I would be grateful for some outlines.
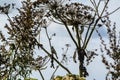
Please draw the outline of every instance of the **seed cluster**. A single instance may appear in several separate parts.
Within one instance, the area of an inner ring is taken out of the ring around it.
[[[52,11],[51,9],[51,11],[54,17],[61,20],[65,22],[69,25],[76,25],[77,24],[86,25],[91,23],[94,17],[93,16],[94,12],[93,8],[90,7],[80,3],[73,3],[69,4],[61,5],[57,6],[56,4],[52,4],[51,7],[54,7]]]

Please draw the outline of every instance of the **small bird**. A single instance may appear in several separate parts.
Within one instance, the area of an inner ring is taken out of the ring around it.
[[[53,46],[52,45],[51,50],[52,54],[56,56],[57,60],[58,58],[57,53]]]

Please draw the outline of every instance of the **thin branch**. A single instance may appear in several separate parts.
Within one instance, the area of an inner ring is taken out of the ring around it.
[[[94,0],[93,0],[93,4],[94,4],[96,8],[97,6],[96,1]],[[100,1],[101,0],[99,0],[99,1]]]
[[[76,41],[75,40],[72,34],[69,29],[67,23],[66,25],[66,21],[65,23],[64,21],[59,15],[57,12],[57,10],[55,10],[57,15],[63,23],[64,24],[67,31],[73,41],[77,48],[79,48]]]
[[[100,15],[101,18],[109,2],[109,0],[107,0],[106,4],[105,4],[103,9]]]
[[[92,0],[90,0],[90,1],[95,8],[96,6]]]
[[[91,26],[94,22],[94,19],[93,19],[91,23],[90,23],[86,33],[85,38],[83,43],[83,47],[81,48],[85,49],[85,45],[87,40],[88,34],[90,30]],[[97,15],[95,13],[94,17]]]
[[[75,25],[76,35],[78,43],[78,47],[82,48],[81,47],[80,38],[81,33],[79,36],[79,32],[78,25],[76,27]]]
[[[53,58],[56,62],[58,65],[59,65],[70,74],[72,73],[63,65],[53,56]],[[49,56],[51,56],[51,54],[42,46],[40,46],[42,45],[38,43],[38,44],[43,51]]]
[[[106,4],[105,4],[103,9],[100,15],[99,17],[98,15],[98,18],[95,23],[91,31],[85,44],[84,49],[86,48],[91,37],[93,32],[94,31],[97,24],[101,18],[108,4],[109,0],[107,0]]]
[[[101,18],[105,17],[114,13],[120,9],[120,7],[118,7],[118,8],[114,10],[106,15],[102,16]]]
[[[43,80],[45,80],[43,75],[41,71],[39,70],[38,70],[42,79]]]
[[[91,37],[93,32],[94,31],[97,24],[101,18],[99,17],[96,21],[91,31],[85,44],[84,48],[85,50]]]
[[[50,47],[50,51],[52,46],[51,43],[50,38],[48,34],[47,27],[45,27],[45,31],[49,42]]]
[[[68,32],[70,36],[77,48],[79,48],[79,47],[73,36],[68,27],[66,23],[63,24],[65,25],[67,32]]]
[[[53,80],[55,72],[58,70],[59,66],[60,65],[58,65],[52,75],[50,79],[51,80]]]
[[[64,24],[58,21],[56,21],[51,17],[47,19],[49,19],[49,20],[61,25],[65,25]]]
[[[101,0],[99,0],[99,1],[96,7],[96,11],[99,18],[100,16],[98,10],[99,6],[101,2]]]

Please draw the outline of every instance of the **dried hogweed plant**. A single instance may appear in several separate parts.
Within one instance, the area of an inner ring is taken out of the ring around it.
[[[76,47],[75,52],[73,58],[75,59],[73,59],[76,63],[75,57],[76,59],[76,52],[78,56],[79,66],[79,74],[82,78],[84,75],[84,77],[88,76],[88,72],[87,71],[84,63],[85,58],[87,58],[87,62],[89,63],[93,56],[98,54],[92,52],[91,51],[89,56],[89,52],[87,55],[87,49],[86,49],[93,33],[96,29],[96,27],[100,26],[102,25],[98,23],[101,21],[104,22],[103,18],[104,19],[107,15],[108,16],[118,10],[120,7],[108,14],[105,14],[107,7],[108,9],[109,0],[103,1],[99,0],[98,2],[94,0],[90,0],[91,4],[92,2],[93,7],[77,2],[67,4],[63,4],[63,2],[66,0],[62,0],[56,1],[58,0],[52,0],[54,1],[49,1],[47,5],[48,5],[49,11],[48,13],[50,16],[47,15],[48,18],[53,21],[60,24],[64,25],[69,35]],[[99,11],[101,3],[102,5],[103,3],[103,9]],[[71,26],[73,31],[70,30]],[[76,36],[72,35],[75,34]],[[83,34],[84,32],[85,34],[85,35]]]
[[[58,66],[62,67],[68,74],[72,74],[69,69],[64,66],[61,62],[66,61],[67,59],[66,55],[63,55],[63,60],[59,62],[59,57],[57,52],[55,48],[52,44],[52,38],[57,35],[55,33],[50,36],[49,32],[48,31],[48,22],[56,22],[56,23],[64,25],[65,28],[76,47],[75,51],[73,54],[73,59],[76,63],[76,55],[77,55],[79,63],[79,78],[81,78],[85,77],[89,75],[86,68],[85,63],[85,58],[89,63],[92,57],[96,55],[94,52],[87,52],[87,47],[93,33],[97,26],[101,24],[98,23],[101,21],[105,22],[103,20],[106,16],[104,13],[106,9],[109,2],[109,0],[104,1],[103,7],[103,8],[100,13],[99,11],[100,5],[103,1],[99,0],[98,3],[94,0],[90,0],[91,4],[92,3],[93,7],[76,2],[74,3],[63,3],[68,0],[37,0],[35,1],[27,0],[22,2],[22,6],[19,10],[18,8],[19,14],[12,18],[10,17],[8,13],[4,13],[8,16],[8,18],[10,25],[6,24],[5,27],[8,30],[9,38],[5,38],[1,31],[0,34],[0,38],[3,43],[0,47],[1,66],[0,67],[2,70],[0,78],[3,79],[7,79],[5,78],[12,79],[17,79],[17,76],[21,76],[26,77],[30,74],[32,70],[37,70],[39,71],[42,78],[44,80],[44,76],[42,75],[41,70],[42,69],[46,68],[45,66],[50,59],[51,63],[51,67],[53,68],[57,68],[55,70],[55,73],[58,67]],[[49,45],[49,51],[48,49],[44,47],[44,43],[43,45],[38,38],[41,34],[40,33],[43,29],[45,30],[45,34],[47,38]],[[36,58],[34,58],[34,51],[36,47],[41,50],[45,52],[49,58],[49,60],[44,57],[39,56]],[[117,9],[112,12],[108,14],[107,15],[109,15],[119,9]],[[59,65],[55,67],[54,62],[55,62]],[[51,79],[52,80],[54,76],[54,71]],[[70,45],[65,45],[67,46],[67,50],[65,51],[68,51],[68,46]],[[86,34],[84,36],[83,32],[84,33]],[[74,37],[73,33],[74,34],[76,35]],[[72,28],[72,30],[69,29]]]
[[[80,69],[83,70],[84,68],[85,73],[82,73],[81,72],[81,77],[84,74],[84,76],[88,75],[87,71],[86,73],[86,68],[83,66],[84,60],[84,56],[86,56],[86,53],[81,44],[82,38],[82,33],[84,29],[84,25],[85,26],[91,23],[92,25],[94,17],[91,13],[93,12],[94,15],[94,10],[90,7],[80,3],[74,3],[61,5],[59,1],[58,2],[55,0],[54,1],[54,2],[51,1],[48,5],[50,9],[50,13],[48,14],[50,14],[54,17],[49,16],[51,17],[47,17],[49,18],[55,22],[57,21],[53,19],[57,19],[58,21],[56,22],[64,25],[65,25],[65,27],[67,30],[71,38],[75,44],[77,48],[76,50],[77,50],[79,56],[78,57],[80,61],[81,65],[80,64]],[[73,36],[71,31],[70,31],[68,26],[72,26],[74,33],[75,31],[77,42]]]
[[[4,27],[8,30],[9,37],[7,39],[0,31],[0,39],[2,43],[0,46],[0,63],[1,61],[0,70],[1,68],[0,75],[0,79],[11,79],[15,80],[18,79],[19,76],[21,76],[24,78],[28,77],[32,70],[38,70],[43,80],[44,80],[44,77],[40,71],[46,68],[45,65],[49,62],[48,57],[37,56],[39,57],[35,58],[34,55],[34,50],[35,50],[37,46],[39,50],[40,48],[48,55],[51,60],[51,67],[55,68],[54,67],[54,61],[57,63],[69,73],[71,72],[56,59],[57,58],[58,58],[56,54],[57,54],[54,48],[55,47],[51,45],[51,39],[56,35],[55,33],[51,36],[49,36],[47,29],[47,22],[45,17],[46,11],[45,5],[47,2],[47,0],[39,1],[41,0],[34,1],[28,0],[22,2],[22,6],[19,10],[18,8],[19,14],[12,18],[9,15],[9,13],[5,13],[7,16],[10,24],[8,25],[7,23]],[[38,38],[40,35],[41,28],[44,28],[46,33],[47,38],[50,45],[50,52],[46,49],[43,47],[45,46],[40,43],[40,39]]]
[[[99,35],[101,42],[101,52],[105,54],[102,55],[102,61],[105,65],[107,70],[108,70],[108,72],[106,76],[106,80],[119,80],[120,78],[120,43],[119,42],[120,38],[118,37],[120,34],[119,35],[115,34],[117,33],[116,28],[116,23],[114,23],[112,27],[111,22],[109,19],[108,17],[108,19],[105,23],[107,29],[107,33],[109,42],[110,43],[106,44],[101,35],[98,31],[97,31]],[[108,61],[107,55],[110,59]]]
[[[44,11],[45,13],[44,9],[41,8],[40,10],[38,7],[38,3],[40,4],[41,2],[32,2],[29,0],[22,2],[22,8],[18,9],[19,13],[20,14],[12,18],[9,15],[9,13],[5,13],[8,17],[8,18],[10,25],[6,24],[4,27],[6,28],[9,35],[9,37],[7,38],[5,38],[1,31],[0,34],[0,39],[2,43],[0,46],[0,79],[4,80],[9,79],[15,80],[18,79],[18,76],[22,76],[24,78],[28,76],[31,72],[33,70],[39,70],[39,71],[44,68],[47,61],[46,56],[45,58],[40,56],[37,58],[34,57],[34,51],[35,47],[39,45],[37,40],[36,38],[40,32],[41,28],[41,24],[42,26],[44,23],[43,21]]]

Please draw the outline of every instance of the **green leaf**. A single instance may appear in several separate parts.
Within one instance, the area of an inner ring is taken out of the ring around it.
[[[37,80],[39,79],[33,78],[24,78],[24,80]]]

